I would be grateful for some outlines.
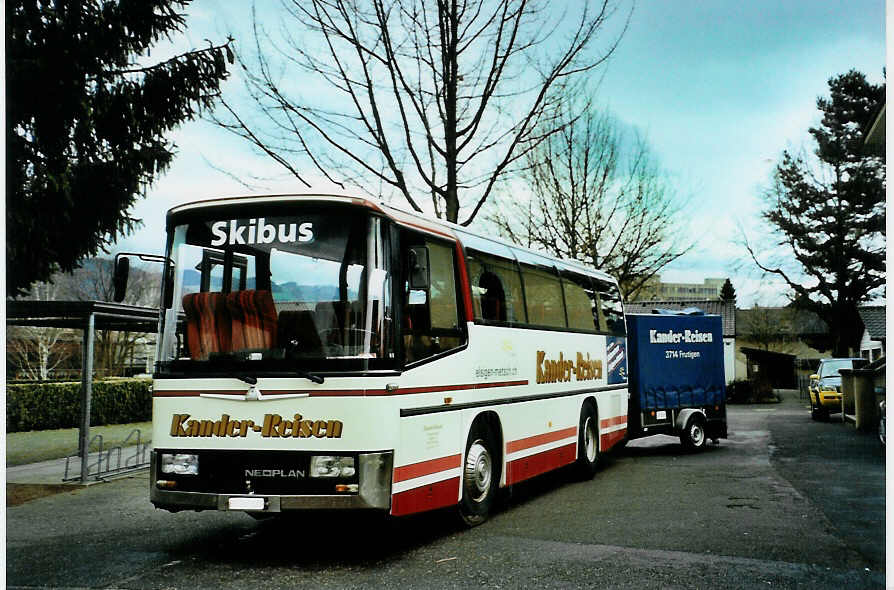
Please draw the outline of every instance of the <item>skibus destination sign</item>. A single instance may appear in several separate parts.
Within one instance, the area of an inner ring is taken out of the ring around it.
[[[245,223],[241,223],[237,219],[215,222],[210,226],[213,237],[210,246],[261,244],[305,242],[310,242],[314,239],[313,222],[269,223],[265,218],[261,217],[256,219],[250,219]]]
[[[187,231],[187,243],[222,250],[231,250],[239,252],[259,251],[268,252],[273,250],[286,251],[329,260],[340,261],[344,259],[347,251],[356,257],[360,250],[357,243],[351,243],[350,235],[360,236],[364,234],[362,219],[355,215],[329,216],[322,214],[298,211],[290,215],[270,215],[258,214],[253,216],[220,218],[207,221],[201,221],[190,224]]]

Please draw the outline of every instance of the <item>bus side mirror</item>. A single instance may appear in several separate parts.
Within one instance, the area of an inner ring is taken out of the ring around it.
[[[428,248],[424,246],[418,246],[410,248],[408,260],[409,278],[409,286],[411,290],[428,290],[430,283],[429,252]]]
[[[116,257],[114,266],[113,283],[113,300],[119,304],[124,300],[129,276],[129,270],[130,262],[128,257]]]
[[[814,374],[810,375],[809,379],[813,381],[818,381],[819,379],[819,375],[817,374]]]

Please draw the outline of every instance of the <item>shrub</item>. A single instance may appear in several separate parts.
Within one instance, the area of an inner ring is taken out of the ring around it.
[[[747,403],[747,400],[751,399],[753,395],[753,383],[744,379],[737,379],[727,385],[727,402],[732,404],[741,403]]]
[[[738,379],[727,385],[727,402],[733,404],[742,403],[740,404],[756,403],[770,401],[779,401],[775,395],[771,386],[764,382],[756,382],[743,379]]]
[[[28,384],[8,385],[6,401],[6,433],[34,430],[44,430],[79,427],[81,411],[81,386],[80,382],[56,383],[43,382]],[[94,426],[147,421],[151,419],[151,381],[146,379],[121,379],[105,381],[94,381],[92,388],[90,424]]]

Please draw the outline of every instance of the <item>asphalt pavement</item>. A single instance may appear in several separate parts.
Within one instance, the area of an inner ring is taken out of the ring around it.
[[[564,470],[515,487],[488,522],[472,530],[460,529],[448,511],[397,520],[385,520],[352,513],[302,515],[258,522],[242,514],[155,511],[148,500],[148,473],[45,497],[7,509],[7,587],[206,588],[797,588],[882,588],[885,584],[884,523],[885,456],[877,440],[842,423],[814,423],[800,400],[790,396],[782,404],[729,407],[730,438],[700,453],[685,453],[675,438],[661,436],[635,441],[607,462],[593,480],[580,481]]]

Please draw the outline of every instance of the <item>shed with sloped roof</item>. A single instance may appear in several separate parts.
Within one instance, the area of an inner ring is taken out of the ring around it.
[[[864,325],[864,329],[860,345],[860,355],[864,358],[873,361],[885,355],[886,329],[886,306],[862,306],[857,309]]]

